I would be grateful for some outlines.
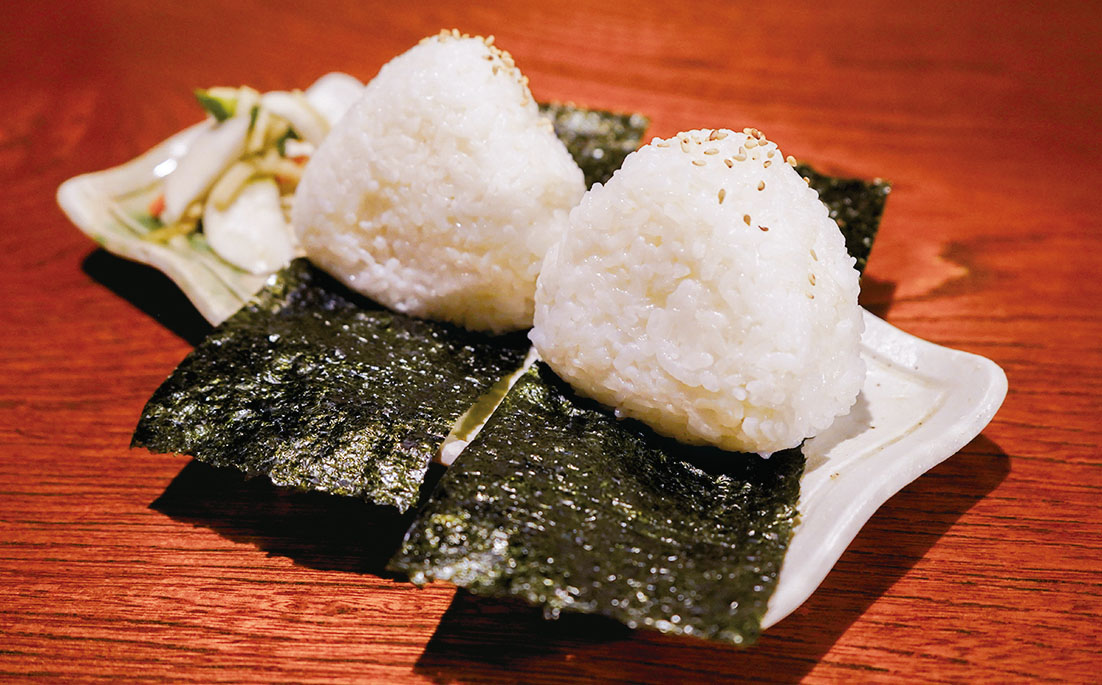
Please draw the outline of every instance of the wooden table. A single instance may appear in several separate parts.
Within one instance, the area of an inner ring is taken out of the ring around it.
[[[449,3],[105,2],[0,4],[3,99],[0,170],[6,192],[0,211],[0,332],[0,678],[313,681],[630,681],[1051,680],[1096,682],[1102,667],[1101,578],[1102,288],[1095,265],[1102,250],[1099,7],[1090,3],[629,3],[507,3],[459,8]],[[440,583],[421,590],[381,572],[384,550],[408,521],[338,498],[294,494],[174,457],[128,449],[129,438],[144,401],[203,333],[203,322],[163,276],[100,251],[68,222],[54,203],[57,185],[70,176],[119,164],[201,117],[189,93],[196,86],[248,83],[262,90],[301,87],[331,69],[370,78],[384,62],[427,35],[451,26],[496,37],[529,76],[536,98],[648,113],[659,136],[695,127],[759,127],[788,152],[839,174],[888,177],[895,185],[862,295],[865,306],[911,334],[995,359],[1009,374],[1010,395],[990,426],[966,448],[894,497],[875,515],[812,599],[748,650],[608,627],[576,618],[546,623],[531,609],[467,597]]]

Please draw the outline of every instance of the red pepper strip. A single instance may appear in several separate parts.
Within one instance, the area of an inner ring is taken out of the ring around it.
[[[165,208],[165,199],[163,194],[159,194],[154,200],[152,200],[148,208],[149,214],[155,218],[159,218]]]

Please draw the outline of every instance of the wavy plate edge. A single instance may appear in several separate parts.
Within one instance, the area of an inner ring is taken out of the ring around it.
[[[778,623],[810,597],[877,509],[901,489],[963,448],[986,428],[1005,398],[1009,385],[1004,371],[992,361],[982,356],[937,345],[905,332],[865,311],[865,332],[862,338],[862,354],[869,366],[856,421],[853,412],[835,423],[829,430],[804,444],[808,464],[801,482],[800,515],[776,587],[761,625],[765,629]]]

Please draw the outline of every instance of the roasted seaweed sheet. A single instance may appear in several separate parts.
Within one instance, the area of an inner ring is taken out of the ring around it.
[[[628,624],[746,645],[756,641],[794,527],[804,459],[799,449],[777,453],[769,459],[684,446],[659,436],[635,421],[618,422],[609,411],[577,396],[544,365],[539,364],[520,379],[478,437],[444,476],[408,533],[390,568],[407,573],[415,583],[446,579],[479,595],[518,597],[543,608],[552,617],[564,610],[603,614]],[[865,269],[889,189],[887,182],[832,178],[803,165],[797,168],[814,186],[842,231],[859,272]]]
[[[249,303],[221,325],[189,355],[149,399],[133,437],[133,444],[161,452],[184,453],[216,466],[231,466],[252,474],[266,474],[276,484],[358,497],[404,509],[415,502],[428,465],[455,420],[499,378],[522,364],[529,344],[523,334],[493,338],[451,326],[396,314],[350,292],[302,259],[278,274]]]
[[[658,436],[638,422],[617,420],[609,410],[578,397],[541,362],[520,379],[476,439],[445,474],[389,565],[419,583],[444,579],[481,595],[518,597],[543,608],[552,617],[564,610],[603,614],[630,625],[748,645],[755,640],[793,528],[804,460],[799,449],[775,454],[769,459],[686,446]]]
[[[477,439],[446,475],[390,564],[417,582],[446,578],[479,594],[517,596],[544,607],[551,616],[565,610],[606,614],[628,624],[746,644],[755,640],[795,521],[803,456],[795,449],[766,460],[686,447],[657,436],[638,423],[617,421],[608,411],[576,396],[541,363],[523,376]],[[197,348],[151,398],[133,440],[156,451],[187,453],[209,463],[268,475],[277,484],[355,496],[405,509],[415,500],[428,462],[453,423],[493,382],[518,366],[528,345],[522,336],[498,340],[389,312],[349,292],[301,260],[271,280],[268,286]],[[550,104],[542,107],[585,173],[587,184],[606,181],[641,138],[647,119]],[[833,179],[801,166],[841,227],[860,270],[864,268],[888,190],[887,183]]]
[[[863,273],[876,235],[890,189],[890,184],[882,179],[868,180],[835,177],[820,173],[809,165],[801,163],[795,168],[819,194],[820,199],[828,208],[831,218],[835,220],[845,238],[847,251],[855,258],[857,270]]]
[[[216,466],[231,466],[252,474],[267,474],[275,484],[359,497],[404,509],[414,503],[428,463],[456,419],[502,376],[518,368],[529,345],[522,334],[494,339],[447,325],[414,319],[388,311],[352,293],[301,260],[279,274],[252,301],[213,332],[184,361],[148,402],[131,442],[154,451],[184,453]],[[565,105],[545,105],[545,111],[590,181],[605,181],[640,141],[647,119],[639,115],[623,115]]]
[[[638,147],[649,123],[649,119],[641,114],[620,114],[597,110],[590,110],[569,104],[550,103],[540,105],[541,113],[551,120],[557,136],[562,140],[584,173],[587,188],[598,182],[605,183],[622,164],[627,155]]]

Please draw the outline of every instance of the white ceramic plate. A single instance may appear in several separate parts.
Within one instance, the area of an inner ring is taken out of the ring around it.
[[[249,273],[225,261],[212,251],[201,234],[174,238],[165,245],[142,239],[152,229],[142,221],[148,218],[148,205],[162,192],[163,178],[174,169],[195,138],[212,123],[209,119],[180,132],[130,162],[114,168],[69,179],[60,186],[57,197],[59,205],[81,230],[110,252],[159,269],[175,282],[208,321],[216,325],[230,316],[261,287],[267,276]],[[305,91],[306,98],[329,119],[337,119],[362,83],[347,74],[333,72],[320,78]]]
[[[894,493],[962,448],[988,424],[1006,396],[1007,382],[1003,370],[986,358],[938,346],[907,334],[866,312],[862,352],[868,366],[868,375],[854,410],[804,446],[808,464],[801,482],[800,517],[763,625],[766,629],[792,612],[812,594],[867,520]],[[58,203],[81,230],[112,253],[156,267],[176,282],[207,320],[216,325],[231,315],[260,287],[266,278],[242,271],[219,258],[199,238],[179,238],[164,246],[141,239],[149,229],[138,220],[160,189],[161,181],[205,124],[199,124],[175,135],[138,158],[122,166],[69,179],[59,188]],[[313,87],[325,87],[326,76]]]
[[[215,325],[226,319],[260,288],[266,278],[242,270],[220,258],[207,245],[201,235],[179,236],[164,244],[142,239],[152,228],[141,222],[151,201],[161,193],[162,177],[174,169],[176,160],[184,154],[192,140],[209,125],[205,121],[176,134],[141,156],[121,166],[69,179],[59,187],[58,203],[74,223],[86,234],[110,252],[159,269],[176,283],[206,319]]]
[[[768,628],[792,612],[812,594],[865,523],[887,499],[927,471],[956,453],[982,431],[1000,407],[1007,391],[1007,379],[1001,368],[984,357],[939,346],[909,335],[867,312],[861,352],[869,370],[855,408],[805,445],[806,466],[799,501],[800,520],[794,532],[769,609],[763,619],[763,628]]]

